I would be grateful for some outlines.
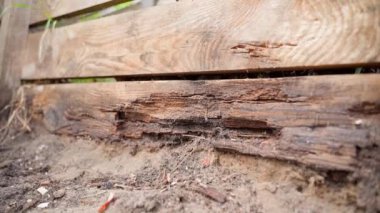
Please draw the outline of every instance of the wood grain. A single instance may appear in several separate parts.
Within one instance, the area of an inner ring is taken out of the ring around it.
[[[179,2],[179,0],[158,0],[157,4],[158,6],[165,5],[166,5]]]
[[[29,35],[28,61],[23,70],[23,78],[28,79],[97,76],[160,75],[170,74],[235,72],[274,69],[301,69],[315,67],[345,66],[380,62],[380,0],[350,0],[346,1],[336,0],[322,0],[318,1],[308,0],[224,0],[209,0],[207,1],[187,1],[135,11],[104,18],[98,20],[60,28],[52,31],[41,39],[42,33]]]
[[[50,18],[54,18],[74,13],[78,13],[86,11],[88,9],[95,7],[104,7],[123,2],[123,0],[66,0],[33,0],[32,8],[32,12],[30,20],[30,24],[34,24],[40,22],[45,21]]]
[[[4,105],[8,104],[14,92],[20,84],[21,73],[23,60],[24,59],[22,50],[25,49],[28,31],[28,25],[30,14],[30,9],[26,8],[16,8],[13,6],[14,2],[13,0],[3,0],[3,8],[7,8],[3,12],[1,23],[0,36],[0,111]],[[21,4],[23,1],[19,1]]]
[[[58,134],[80,136],[89,136],[96,139],[116,141],[121,140],[135,140],[141,143],[148,142],[180,143],[201,138],[219,149],[231,150],[246,154],[293,161],[326,169],[354,170],[357,164],[360,151],[373,145],[380,146],[380,75],[351,75],[244,80],[184,81],[125,82],[109,83],[24,86],[36,121],[41,121],[48,130]]]

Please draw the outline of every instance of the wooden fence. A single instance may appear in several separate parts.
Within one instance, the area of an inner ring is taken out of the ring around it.
[[[378,66],[380,61],[380,2],[376,0],[323,0],[319,1],[301,0],[214,0],[180,1],[139,10],[135,10],[94,20],[57,27],[50,27],[34,32],[27,28],[56,19],[75,16],[123,2],[110,0],[72,1],[65,0],[49,1],[47,5],[36,0],[31,8],[12,8],[13,1],[5,0],[4,4],[11,7],[3,17],[0,37],[1,83],[3,105],[8,100],[10,95],[19,85],[20,80],[32,83],[23,85],[34,121],[42,123],[50,131],[57,134],[83,136],[112,141],[125,140],[170,141],[175,144],[197,138],[208,141],[219,149],[233,150],[245,154],[288,160],[325,169],[354,171],[362,159],[359,151],[380,144],[380,74],[343,74],[345,69],[364,66]],[[73,83],[56,83],[71,79],[104,77],[118,79],[144,78],[143,81],[127,81],[83,84]],[[294,70],[322,69],[339,68],[334,75],[304,76],[293,76],[286,74]],[[275,73],[285,73],[283,78],[233,79],[239,74],[268,72]],[[207,79],[208,74],[233,74],[228,79]],[[178,74],[182,77],[199,75],[206,76],[204,80],[180,80]],[[167,79],[147,81],[149,77]]]
[[[90,137],[98,140],[117,141],[131,141],[176,144],[192,140],[208,142],[217,149],[289,161],[326,170],[337,170],[345,172],[358,172],[367,180],[360,199],[365,200],[364,206],[374,207],[378,199],[380,166],[380,74],[354,74],[353,69],[360,67],[380,67],[380,2],[376,0],[265,0],[180,0],[159,0],[158,6],[137,10],[147,4],[117,0],[4,0],[1,17],[0,44],[0,109],[8,104],[17,89],[24,91],[34,124],[42,124],[46,129],[55,134]],[[332,73],[335,75],[303,75],[313,70],[318,74]],[[375,176],[367,175],[369,170],[374,171]],[[95,80],[107,81],[95,84]],[[127,8],[125,13],[119,8]],[[158,3],[153,0],[148,4]]]

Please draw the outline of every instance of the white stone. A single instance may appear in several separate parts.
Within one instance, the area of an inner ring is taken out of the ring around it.
[[[46,203],[41,203],[36,207],[41,208],[47,208],[49,204],[49,202],[44,202]]]
[[[44,187],[40,187],[36,190],[42,195],[43,195],[47,193],[49,191]]]

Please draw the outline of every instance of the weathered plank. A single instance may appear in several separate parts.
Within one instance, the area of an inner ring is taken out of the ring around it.
[[[28,61],[23,70],[23,79],[31,79],[96,76],[145,75],[179,73],[189,73],[252,70],[283,68],[328,67],[380,62],[380,4],[379,0],[350,0],[346,1],[336,0],[323,0],[319,1],[305,0],[268,0],[264,1],[254,0],[210,0],[206,1],[188,1],[121,14],[93,21],[60,28],[52,31],[47,36],[40,33],[29,35]]]
[[[65,15],[76,13],[83,12],[91,8],[97,7],[97,8],[101,7],[105,7],[122,2],[127,0],[81,0],[77,1],[69,0],[33,0],[32,8],[32,12],[30,20],[30,24],[34,24],[40,22],[45,21],[50,18],[54,18],[59,17]]]
[[[36,120],[40,120],[53,133],[80,136],[90,136],[94,138],[109,140],[166,141],[180,142],[199,137],[211,142],[217,148],[237,151],[242,153],[292,161],[330,169],[353,170],[357,164],[358,149],[380,143],[380,75],[342,75],[338,76],[303,77],[275,79],[197,81],[181,81],[129,82],[81,84],[25,86]]]
[[[23,60],[23,49],[25,48],[28,31],[28,26],[30,14],[30,8],[18,8],[14,6],[14,1],[10,0],[3,0],[3,8],[0,33],[0,109],[9,102],[15,90],[19,85]],[[24,1],[18,1],[18,3],[22,3]]]

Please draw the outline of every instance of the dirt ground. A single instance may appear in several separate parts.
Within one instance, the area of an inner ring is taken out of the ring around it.
[[[140,145],[132,142],[98,142],[86,139],[63,137],[48,134],[38,135],[25,135],[1,145],[0,150],[0,212],[96,212],[112,192],[116,199],[110,205],[106,212],[355,212],[359,210],[355,204],[357,192],[356,186],[345,179],[346,174],[318,171],[289,163],[249,156],[245,156],[213,150],[207,143],[199,139],[179,145],[149,144]],[[48,191],[43,195],[37,190],[42,186]],[[37,207],[43,203],[48,203],[46,208]],[[340,181],[334,181],[337,175]]]

